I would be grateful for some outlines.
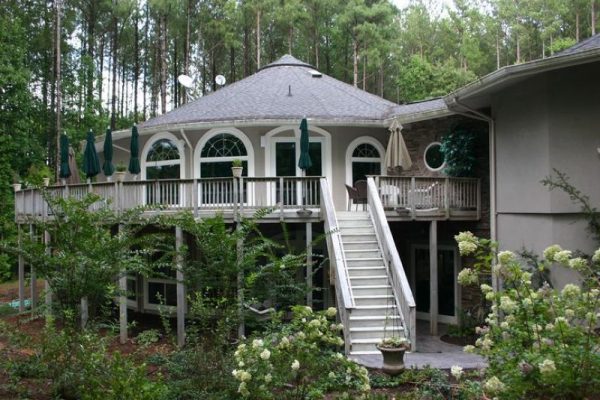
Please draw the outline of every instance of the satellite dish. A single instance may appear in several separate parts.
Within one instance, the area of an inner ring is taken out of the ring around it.
[[[226,78],[222,75],[217,75],[215,78],[215,82],[220,86],[221,86],[225,85],[226,81]]]
[[[191,89],[195,88],[194,87],[194,79],[187,75],[181,74],[183,75],[179,75],[177,79],[180,84],[186,88]]]

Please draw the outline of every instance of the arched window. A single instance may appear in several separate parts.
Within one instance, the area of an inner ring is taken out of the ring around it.
[[[353,148],[349,161],[348,159],[350,165],[347,165],[351,174],[350,184],[354,184],[357,180],[366,180],[366,175],[380,175],[382,171],[382,153],[381,146],[377,146],[369,141],[361,141]]]
[[[424,152],[424,159],[425,165],[429,170],[434,171],[438,171],[442,170],[445,166],[445,162],[444,155],[441,150],[441,142],[431,142],[426,148]]]
[[[238,137],[230,133],[217,133],[206,141],[200,152],[200,178],[211,177],[225,177],[232,176],[231,168],[233,160],[238,159],[242,161],[243,171],[245,177],[248,173],[248,164],[249,158],[248,151],[243,141]]]
[[[175,143],[169,139],[164,138],[156,141],[152,144],[147,154],[145,162],[146,166],[146,179],[150,180],[159,179],[180,179],[181,159],[179,149]]]

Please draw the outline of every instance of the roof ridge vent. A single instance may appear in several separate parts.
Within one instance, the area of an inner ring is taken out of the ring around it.
[[[310,75],[314,78],[320,78],[322,77],[322,73],[314,69],[309,69],[308,71]]]

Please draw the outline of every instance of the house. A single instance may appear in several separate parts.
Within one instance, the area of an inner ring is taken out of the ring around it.
[[[114,200],[111,204],[123,208],[146,204],[160,204],[164,213],[190,209],[198,219],[220,213],[233,224],[239,214],[248,215],[265,206],[273,211],[260,223],[275,238],[280,220],[287,223],[299,246],[328,255],[329,266],[310,283],[324,287],[322,298],[306,298],[325,307],[335,302],[342,320],[347,354],[371,354],[392,319],[415,342],[417,318],[429,320],[429,333],[437,334],[438,323],[459,323],[460,313],[478,300],[476,293],[459,287],[455,279],[461,266],[453,236],[464,229],[501,241],[503,248],[526,248],[538,252],[553,242],[589,251],[593,242],[582,234],[585,226],[578,209],[560,192],[549,192],[539,182],[555,167],[571,175],[574,184],[589,194],[594,201],[600,200],[600,188],[587,171],[598,169],[600,140],[597,91],[600,56],[600,35],[550,58],[503,68],[441,99],[398,105],[339,81],[288,55],[242,80],[139,125],[141,173],[123,181],[51,187],[56,195],[80,195],[90,190]],[[474,178],[456,178],[445,175],[438,145],[443,136],[461,125],[478,132],[478,167]],[[147,313],[157,306],[153,293],[160,292],[177,310],[182,341],[185,305],[183,284],[132,277],[120,284],[135,293],[128,306]],[[409,170],[387,169],[384,160],[390,132],[400,127],[413,164]],[[26,223],[29,217],[44,216],[43,202],[37,189],[26,189],[15,193],[17,222]],[[308,118],[312,166],[305,174],[296,166],[299,155],[300,119]],[[129,160],[130,130],[114,133],[115,162]],[[346,186],[367,179],[366,207],[350,204]],[[330,232],[322,249],[309,248],[316,232]],[[240,159],[245,169],[242,178],[231,177],[231,162]],[[557,272],[557,282],[569,278]],[[101,151],[103,139],[99,137],[96,148]],[[176,232],[179,241],[185,233]]]
[[[458,90],[444,98],[449,110],[489,122],[490,146],[491,237],[499,242],[503,249],[527,249],[539,255],[550,244],[559,243],[565,248],[592,253],[599,245],[586,230],[587,222],[578,205],[573,203],[566,194],[558,190],[550,191],[539,182],[546,177],[553,175],[555,169],[567,174],[572,184],[588,196],[592,205],[600,205],[600,185],[598,179],[600,166],[600,33],[551,57],[522,64],[502,68]],[[554,284],[559,287],[575,279],[573,272],[562,268],[555,268],[551,276]]]

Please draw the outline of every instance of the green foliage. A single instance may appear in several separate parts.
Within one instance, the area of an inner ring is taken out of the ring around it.
[[[571,47],[577,43],[575,39],[567,37],[563,38],[557,38],[557,39],[553,41],[552,45],[550,47],[550,51],[553,53],[559,52],[566,49]]]
[[[472,177],[476,176],[477,160],[476,148],[477,144],[477,133],[461,127],[457,127],[442,137],[441,151],[444,155],[446,166],[443,171],[448,175],[454,177]]]
[[[461,284],[477,284],[481,271],[490,271],[492,258],[497,257],[498,263],[492,271],[503,283],[503,289],[494,292],[488,284],[481,285],[482,292],[488,301],[492,302],[491,312],[486,319],[486,325],[478,329],[481,336],[476,343],[476,347],[469,346],[464,350],[477,352],[487,358],[489,366],[486,372],[487,378],[483,386],[486,394],[508,399],[535,398],[561,398],[565,399],[586,398],[595,393],[600,382],[600,356],[597,351],[600,344],[600,338],[596,329],[600,308],[600,249],[589,259],[574,256],[572,252],[554,244],[544,251],[544,258],[538,261],[538,268],[544,270],[554,263],[574,269],[583,279],[581,286],[567,284],[560,292],[546,285],[534,289],[531,279],[532,274],[522,268],[523,261],[510,251],[502,251],[496,254],[496,246],[463,232],[456,237],[463,255],[473,256],[478,260],[477,267],[462,270],[458,277]]]
[[[299,306],[293,308],[293,320],[288,324],[278,326],[267,334],[244,342],[238,346],[234,356],[238,367],[231,372],[239,385],[237,389],[242,398],[255,399],[306,399],[323,398],[326,393],[333,392],[340,394],[366,392],[370,390],[368,374],[365,368],[359,366],[337,351],[343,343],[340,334],[342,327],[333,321],[336,312],[334,308],[321,312],[313,312],[309,307]]]
[[[590,198],[575,187],[569,182],[569,177],[564,173],[556,169],[553,169],[557,177],[551,176],[547,177],[541,181],[543,185],[547,187],[551,190],[560,189],[568,195],[572,202],[579,205],[582,212],[588,222],[588,229],[598,243],[600,243],[600,211],[591,204]]]
[[[113,296],[117,294],[115,279],[122,271],[147,274],[152,265],[151,258],[156,254],[169,247],[166,239],[160,236],[148,234],[141,234],[144,227],[153,221],[141,219],[141,208],[117,216],[98,195],[89,194],[81,200],[54,198],[45,193],[50,212],[54,217],[45,221],[35,221],[39,230],[48,232],[51,238],[50,251],[39,237],[23,236],[21,254],[27,263],[34,266],[39,275],[49,283],[54,297],[53,310],[66,317],[73,318],[79,315],[79,305],[82,297],[88,297],[90,318],[100,315],[103,308],[112,302]],[[7,242],[2,245],[7,250],[16,250]],[[120,226],[118,233],[116,226]]]
[[[139,344],[145,347],[158,342],[160,339],[161,335],[159,331],[155,329],[149,329],[141,332],[136,336],[135,341]]]

